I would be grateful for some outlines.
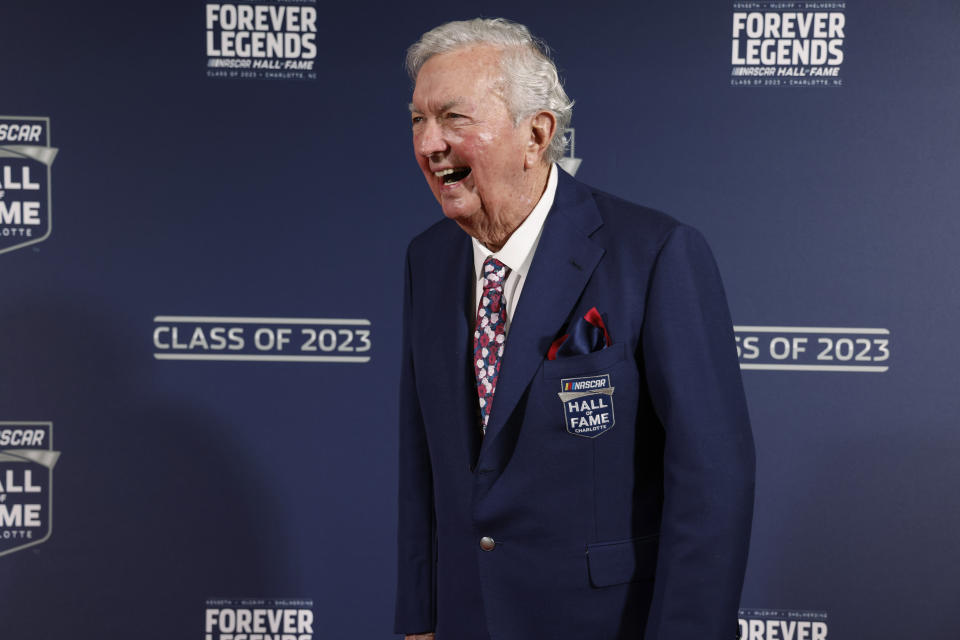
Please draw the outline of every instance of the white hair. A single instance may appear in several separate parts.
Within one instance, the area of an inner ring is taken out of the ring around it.
[[[492,45],[502,50],[500,65],[504,83],[504,97],[515,124],[539,111],[550,111],[556,119],[556,130],[546,153],[547,160],[554,163],[563,157],[566,145],[565,131],[571,122],[573,103],[564,91],[556,66],[550,57],[549,48],[543,41],[532,36],[526,26],[501,18],[487,19],[477,18],[472,20],[448,22],[427,32],[407,50],[406,69],[414,83],[422,66],[433,56],[466,47],[480,45]]]

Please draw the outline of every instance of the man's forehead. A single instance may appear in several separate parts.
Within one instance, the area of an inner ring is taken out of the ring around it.
[[[409,108],[411,112],[420,112],[441,113],[453,109],[460,109],[467,108],[471,105],[471,101],[467,98],[462,96],[452,98],[432,97],[425,100],[423,104],[419,105],[415,102],[409,103]]]
[[[501,52],[487,45],[476,45],[457,49],[432,56],[423,64],[416,78],[414,90],[414,101],[430,98],[435,99],[443,103],[454,100],[465,100],[471,94],[477,91],[485,91],[489,86],[497,84],[502,81],[502,71],[499,61]]]

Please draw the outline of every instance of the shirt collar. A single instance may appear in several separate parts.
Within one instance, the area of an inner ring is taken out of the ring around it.
[[[528,272],[548,213],[554,201],[558,180],[556,164],[551,164],[548,180],[545,190],[535,207],[498,252],[494,253],[475,238],[472,238],[473,252],[476,278],[480,277],[484,261],[491,255],[510,268],[511,272],[525,277]]]

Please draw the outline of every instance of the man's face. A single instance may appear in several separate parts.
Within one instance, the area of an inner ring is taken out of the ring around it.
[[[513,227],[531,210],[539,193],[531,195],[525,181],[525,156],[529,141],[529,127],[515,126],[499,90],[502,85],[498,50],[489,46],[474,46],[434,56],[425,63],[418,74],[411,107],[414,148],[418,162],[430,187],[447,217],[453,219],[470,234],[483,240],[488,230]]]

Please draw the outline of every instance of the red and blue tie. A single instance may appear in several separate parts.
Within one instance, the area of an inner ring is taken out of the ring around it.
[[[506,321],[506,302],[503,296],[503,284],[510,271],[508,267],[491,256],[486,259],[482,268],[483,277],[481,283],[483,290],[478,308],[474,338],[474,366],[476,377],[483,434],[485,434],[498,378],[504,349]]]

